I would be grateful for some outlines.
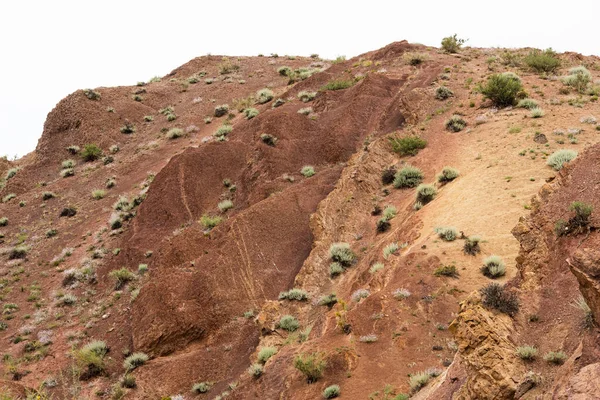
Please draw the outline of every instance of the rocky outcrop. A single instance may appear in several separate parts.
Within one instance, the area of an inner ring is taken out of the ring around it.
[[[566,260],[570,269],[579,282],[580,290],[587,303],[590,307],[595,321],[600,321],[600,251],[588,248],[584,248],[576,251],[571,258]]]

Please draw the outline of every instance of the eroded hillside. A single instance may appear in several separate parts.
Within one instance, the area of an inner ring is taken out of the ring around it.
[[[336,394],[346,399],[459,398],[570,398],[595,394],[598,351],[594,318],[600,311],[596,271],[594,212],[585,228],[555,234],[555,222],[573,217],[568,205],[577,200],[596,207],[598,145],[597,59],[569,53],[554,56],[561,64],[544,74],[531,69],[523,59],[531,50],[463,49],[457,55],[400,41],[353,59],[332,61],[300,57],[199,57],[161,78],[135,86],[77,91],[60,102],[49,115],[35,153],[1,167],[7,178],[1,192],[0,217],[8,218],[2,227],[2,332],[5,393],[24,397],[26,389],[64,399],[106,398],[157,399],[167,398],[310,399]],[[521,107],[497,107],[478,90],[492,75],[514,71],[523,87],[517,97],[533,99]],[[506,314],[482,305],[479,289],[497,281],[521,303],[518,311]],[[549,156],[562,148],[580,153],[558,173],[547,164]],[[580,64],[591,71],[586,87],[567,85],[561,77]],[[540,353],[527,362],[516,355],[518,346],[532,345]],[[481,272],[485,258],[496,255],[505,269]],[[403,137],[422,148],[406,154],[392,145]],[[402,182],[407,165],[418,167],[413,183]],[[565,353],[563,363],[543,361],[550,351]],[[591,313],[581,312],[580,287]]]

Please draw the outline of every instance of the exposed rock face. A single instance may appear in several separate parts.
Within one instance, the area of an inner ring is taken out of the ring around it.
[[[586,400],[597,399],[600,394],[600,381],[597,376],[600,376],[600,363],[594,363],[584,367],[576,374],[570,378],[566,387],[558,392],[554,399],[561,400]]]
[[[579,283],[581,292],[587,303],[590,307],[595,321],[600,321],[600,251],[588,248],[584,248],[576,251],[572,258],[568,259],[567,262],[572,272],[576,277]]]

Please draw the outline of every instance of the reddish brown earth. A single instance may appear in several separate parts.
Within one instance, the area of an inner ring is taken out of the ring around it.
[[[568,204],[578,199],[600,209],[595,192],[600,179],[598,134],[593,125],[582,125],[580,117],[600,114],[598,104],[590,99],[580,107],[569,106],[560,81],[485,60],[502,54],[500,50],[466,49],[456,55],[400,41],[339,64],[305,57],[199,57],[157,81],[141,86],[95,89],[102,97],[92,101],[80,90],[63,99],[49,115],[36,151],[15,162],[0,161],[0,174],[15,166],[20,169],[0,191],[0,198],[14,192],[16,198],[0,204],[0,217],[7,216],[0,262],[0,286],[6,329],[0,332],[5,370],[0,392],[22,397],[26,388],[60,399],[116,398],[149,399],[176,398],[315,399],[332,383],[341,386],[341,399],[398,399],[401,392],[417,398],[593,398],[599,354],[597,325],[582,326],[582,312],[573,306],[581,291],[597,319],[600,314],[596,220],[594,213],[590,232],[557,238],[553,231],[556,219],[569,217]],[[473,87],[493,72],[517,71],[527,90],[547,110],[543,119],[530,119],[524,109],[492,110]],[[447,164],[461,171],[458,180],[439,187],[436,199],[415,212],[414,189],[399,190],[381,183],[382,170],[407,163],[420,167],[429,183]],[[500,254],[507,263],[507,276],[499,280],[520,295],[521,308],[514,318],[481,307],[477,290],[491,281],[479,272],[483,256]],[[104,340],[110,348],[102,375],[85,381],[73,354],[90,340]],[[474,257],[462,253],[462,240],[442,242],[434,232],[436,226],[455,226],[467,235],[482,234],[482,254]],[[329,276],[329,246],[346,241],[357,255],[357,262],[336,279]],[[296,355],[319,352],[328,363],[321,378],[311,385],[293,365]],[[400,157],[391,150],[388,137],[415,133],[428,141],[427,147],[413,157]],[[260,114],[249,121],[234,106],[234,99],[243,99],[268,86],[275,99],[256,107]],[[109,156],[111,145],[119,146],[112,163],[86,162],[65,148],[95,143]],[[143,351],[151,359],[130,373],[136,379],[136,388],[119,389],[126,354]],[[581,151],[575,162],[557,174],[545,165],[546,154],[564,147]],[[114,203],[122,196],[141,199],[118,230],[109,226]],[[398,211],[388,232],[376,233],[373,205],[394,205]],[[324,70],[291,85],[276,69],[285,65],[295,69],[318,63]],[[278,348],[257,380],[246,372],[264,345]],[[411,394],[408,376],[434,367],[441,376]],[[561,55],[564,69],[584,62],[597,80],[598,59],[567,53]],[[561,145],[552,130],[583,127],[577,143]],[[461,113],[468,123],[466,131],[449,133],[443,123],[452,113]],[[539,357],[528,364],[514,356],[516,346],[536,345]],[[307,302],[277,300],[280,292],[299,287],[310,294]],[[563,350],[570,359],[559,367],[543,362],[542,355],[551,350]],[[134,279],[117,290],[111,272],[124,267],[133,273]],[[301,327],[291,334],[276,325],[286,313],[297,317]],[[208,232],[199,222],[203,215],[220,215],[224,221]],[[353,86],[342,90],[323,90],[322,86],[335,79],[353,80]],[[212,135],[227,118],[234,128],[223,143]],[[456,264],[459,277],[435,277],[436,267]],[[60,177],[62,160],[76,159],[75,176]],[[455,96],[443,101],[434,98],[435,88],[442,84],[451,88]],[[406,52],[423,52],[428,58],[418,66],[407,65]],[[219,104],[230,104],[231,114],[204,122]],[[330,307],[317,305],[319,297],[333,293],[343,302]],[[24,259],[10,260],[10,250],[23,243],[29,249]],[[403,245],[396,255],[385,258],[382,250],[393,241]],[[65,272],[73,268],[89,277],[65,283]],[[200,381],[212,384],[207,394],[192,394],[191,387]],[[177,126],[188,133],[182,138],[168,140],[166,131]],[[303,90],[318,92],[314,100],[303,104],[296,95]],[[77,297],[74,305],[60,305],[60,297],[67,292]],[[344,333],[337,325],[336,313],[344,315],[350,328]],[[170,122],[159,110],[172,105],[177,118]],[[263,132],[277,137],[276,146],[267,146],[260,137]],[[532,142],[538,129],[551,141],[546,145]],[[542,378],[529,388],[525,375],[530,370]],[[240,68],[222,75],[218,69],[228,61]],[[306,178],[299,172],[304,165],[312,165],[317,174]],[[357,302],[351,299],[358,289],[369,290],[369,296]],[[216,205],[229,198],[234,208],[221,213]],[[402,287],[412,293],[400,301],[392,293]],[[67,205],[77,210],[75,217],[58,216]],[[126,122],[136,126],[131,135],[119,132]],[[196,84],[185,81],[201,71],[207,72]],[[105,189],[105,198],[93,200],[91,191]],[[314,111],[306,117],[297,111],[310,105]],[[385,266],[375,273],[368,270],[378,261]],[[287,100],[281,107],[271,107],[278,97]],[[73,254],[55,262],[67,247]],[[55,198],[43,200],[43,192],[54,192]],[[131,97],[143,88],[142,102]],[[109,178],[117,181],[113,188],[104,188]],[[57,229],[57,236],[45,237],[48,229]],[[378,339],[372,343],[362,341],[371,334]],[[138,272],[139,264],[147,264],[147,273]]]

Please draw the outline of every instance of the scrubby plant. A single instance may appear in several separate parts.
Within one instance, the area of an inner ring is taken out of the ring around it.
[[[438,234],[439,238],[445,241],[453,241],[457,238],[458,232],[456,228],[454,227],[437,227],[434,231]]]
[[[366,298],[370,295],[370,291],[366,289],[358,289],[352,294],[351,299],[355,302],[359,302],[361,299]]]
[[[587,303],[584,297],[581,294],[578,298],[571,303],[571,306],[579,310],[583,313],[584,317],[584,326],[590,329],[593,325],[594,319],[592,311],[590,307]]]
[[[148,361],[149,357],[145,353],[141,352],[136,352],[127,357],[124,361],[123,366],[127,371],[131,371],[143,365]]]
[[[259,115],[259,111],[255,108],[247,108],[244,110],[244,114],[247,120],[251,119]]]
[[[318,92],[302,91],[298,93],[298,99],[305,103],[311,101],[316,97],[317,93]]]
[[[181,137],[185,135],[184,131],[182,129],[178,128],[172,128],[167,132],[166,137],[169,139],[176,139]]]
[[[261,364],[255,363],[256,364],[252,364],[248,369],[248,374],[255,379],[259,378],[263,373],[263,367]]]
[[[298,110],[298,113],[304,115],[308,115],[313,112],[313,111],[312,107],[306,107]]]
[[[2,203],[6,203],[15,198],[16,198],[16,194],[14,193],[10,193],[6,195],[2,198]]]
[[[338,263],[344,267],[348,267],[352,265],[356,260],[356,256],[348,243],[338,242],[339,243],[334,243],[330,246],[329,251],[330,257],[332,261]]]
[[[457,178],[460,174],[459,171],[454,168],[450,167],[444,167],[442,171],[437,177],[438,182],[444,184],[452,181]]]
[[[227,104],[223,104],[216,107],[215,106],[214,115],[216,117],[220,117],[226,115],[229,111],[229,105]]]
[[[420,203],[423,205],[427,204],[435,198],[437,194],[437,189],[433,185],[429,184],[420,184],[416,190],[416,202]]]
[[[66,149],[70,154],[75,155],[79,153],[80,151],[80,147],[76,145],[70,145],[72,146],[68,146]]]
[[[269,89],[265,88],[258,91],[257,90],[256,97],[256,102],[259,104],[263,104],[273,99],[274,95],[273,91]]]
[[[523,346],[520,346],[516,348],[516,355],[520,358],[524,360],[531,361],[535,359],[538,353],[538,349],[533,346],[527,345]]]
[[[282,76],[287,76],[291,73],[292,69],[290,67],[286,66],[282,66],[277,69],[278,74]]]
[[[532,118],[540,118],[544,115],[544,111],[543,109],[539,107],[535,107],[530,110],[530,114]]]
[[[503,107],[514,105],[519,97],[523,95],[523,88],[521,80],[515,73],[506,72],[504,73],[491,75],[488,79],[485,85],[481,86],[480,90],[483,95],[491,100],[496,106]]]
[[[492,255],[484,259],[483,264],[481,268],[481,272],[486,276],[493,279],[497,278],[501,276],[505,276],[506,268],[504,261],[500,257],[496,255]]]
[[[550,351],[544,355],[544,360],[550,363],[558,365],[562,364],[566,361],[567,357],[567,355],[562,351]]]
[[[459,275],[457,268],[453,265],[447,265],[445,266],[441,266],[437,268],[434,272],[435,277],[436,276],[443,276],[454,277],[458,277]]]
[[[102,151],[97,145],[93,144],[86,144],[81,154],[82,159],[87,162],[94,161],[101,157],[102,155]],[[63,168],[72,168],[72,166],[70,167],[65,167],[63,163]]]
[[[6,217],[1,217],[0,220],[0,226],[3,227],[8,225],[9,219]]]
[[[222,222],[222,218],[218,216],[211,216],[206,214],[201,217],[200,222],[204,227],[204,228],[208,230],[212,229],[218,225]]]
[[[18,245],[14,247],[9,251],[9,259],[12,260],[17,259],[21,259],[25,258],[29,250],[28,246],[22,245]]]
[[[403,59],[408,65],[415,66],[419,65],[425,62],[429,58],[427,54],[423,53],[415,52],[405,52],[403,55]]]
[[[562,82],[566,85],[571,87],[580,93],[584,93],[592,79],[591,73],[583,66],[572,67],[568,72],[568,75],[562,78]]]
[[[18,168],[12,168],[8,170],[5,177],[5,180],[8,180],[12,178],[17,174],[18,170]]]
[[[427,145],[427,141],[417,136],[406,136],[401,138],[393,137],[389,139],[393,151],[403,156],[408,155],[414,155],[418,154],[419,150],[424,149]]]
[[[119,290],[123,287],[129,282],[135,280],[135,275],[126,268],[124,267],[119,269],[111,271],[108,275],[115,280],[115,290]]]
[[[395,206],[391,205],[387,205],[383,211],[383,216],[386,220],[390,220],[394,218],[397,214],[397,210]]]
[[[290,315],[285,315],[279,320],[278,325],[278,327],[285,330],[289,332],[293,332],[297,330],[298,329],[300,325],[297,319]]]
[[[194,384],[192,387],[192,392],[198,394],[200,394],[205,393],[209,391],[212,385],[211,383],[207,382],[201,382]]]
[[[317,381],[322,375],[325,368],[327,364],[322,353],[316,352],[315,353],[305,354],[300,354],[294,358],[294,365],[296,369],[297,369],[306,376],[307,381],[309,384]]]
[[[520,100],[517,105],[517,107],[521,108],[530,109],[530,110],[538,107],[538,102],[533,99],[527,98]]]
[[[411,294],[409,290],[404,288],[397,288],[392,294],[394,298],[400,300],[408,298]]]
[[[383,251],[383,255],[384,259],[388,259],[390,255],[396,254],[400,247],[396,242],[393,242],[384,247]]]
[[[96,101],[101,99],[101,94],[98,92],[91,89],[85,89],[83,92],[84,94],[88,99]]]
[[[336,79],[338,80],[334,80],[330,81],[325,85],[321,87],[321,90],[325,91],[326,90],[341,90],[346,89],[354,85],[354,81],[350,80]]]
[[[388,231],[391,227],[391,223],[385,218],[381,218],[377,221],[376,226],[376,228],[377,232],[382,233]]]
[[[75,174],[75,172],[73,168],[66,168],[61,170],[60,175],[61,177],[65,178],[76,175]]]
[[[135,126],[132,124],[127,122],[127,123],[120,128],[120,132],[124,134],[131,134],[135,132]]]
[[[281,106],[281,105],[285,104],[285,100],[279,98],[275,100],[272,105],[272,108],[276,108]]]
[[[230,200],[224,200],[218,203],[218,207],[221,212],[225,212],[230,209],[234,206],[232,201]]]
[[[106,192],[104,190],[100,189],[97,189],[92,191],[92,198],[96,200],[99,200],[105,197]]]
[[[467,123],[461,116],[457,115],[453,115],[445,122],[445,126],[448,131],[454,132],[458,132],[464,129],[467,125]]]
[[[450,97],[454,96],[454,95],[453,91],[448,88],[444,86],[440,86],[436,89],[435,94],[435,98],[439,100],[444,100],[449,98]]]
[[[231,125],[222,125],[217,129],[213,135],[218,138],[220,138],[224,139],[228,134],[232,132],[233,128]]]
[[[423,172],[419,168],[408,165],[406,165],[398,171],[395,175],[393,185],[397,188],[410,188],[418,186],[422,181],[424,177]]]
[[[550,48],[543,51],[537,50],[531,51],[528,55],[524,57],[523,62],[532,70],[539,73],[548,73],[553,72],[560,67],[561,61],[556,57],[556,53]]]
[[[520,305],[519,299],[515,293],[510,291],[503,286],[496,283],[491,283],[479,290],[482,297],[482,304],[486,307],[496,309],[511,316],[513,316],[519,311]]]
[[[457,34],[452,35],[454,36],[444,37],[441,42],[441,46],[443,50],[449,53],[456,53],[460,50],[461,46],[467,41],[464,39],[459,38],[458,39]]]
[[[300,171],[303,176],[308,177],[315,175],[315,172],[314,167],[310,166],[304,166]]]
[[[323,394],[323,398],[328,399],[337,398],[340,394],[340,386],[338,385],[331,385],[324,389]]]
[[[121,385],[122,387],[131,389],[136,387],[136,380],[134,376],[129,374],[125,374],[121,379]]]
[[[269,134],[264,133],[260,135],[260,137],[261,141],[269,146],[270,146],[274,147],[277,142],[278,139],[274,136]]]
[[[417,372],[419,373],[411,374],[409,380],[409,385],[411,389],[413,392],[417,392],[425,386],[429,381],[431,377],[429,373],[425,372]]]
[[[330,277],[335,277],[341,274],[344,270],[343,266],[339,263],[338,262],[334,262],[330,264]]]
[[[593,206],[589,204],[579,201],[574,201],[569,205],[569,210],[575,212],[575,216],[569,221],[570,226],[584,227],[589,225],[589,220],[590,216],[593,211]]]
[[[397,171],[395,167],[391,167],[386,169],[382,172],[381,179],[383,185],[387,185],[393,183],[394,179],[395,179],[395,175]]]
[[[317,303],[318,305],[331,307],[338,302],[337,297],[335,293],[334,293],[320,297]]]
[[[374,263],[369,269],[369,271],[372,275],[373,274],[380,270],[384,268],[384,264],[380,262],[376,262],[378,263]]]
[[[262,347],[259,351],[257,358],[258,362],[264,364],[274,355],[278,352],[276,347]]]
[[[78,366],[85,369],[80,376],[80,379],[87,380],[104,373],[106,368],[104,360],[105,355],[107,354],[109,350],[105,342],[101,341],[92,341],[81,348],[81,349],[74,351],[74,358]]]
[[[480,236],[474,235],[466,238],[464,243],[463,250],[465,254],[474,255],[478,254],[480,252],[480,248],[479,244],[481,240]]]
[[[50,238],[56,236],[58,234],[58,230],[57,230],[53,228],[51,229],[50,229],[45,232],[45,236],[46,238]]]
[[[576,158],[578,153],[576,151],[568,149],[562,149],[556,151],[549,156],[547,160],[546,164],[550,166],[555,170],[558,171],[562,169],[565,163],[569,162]]]
[[[296,288],[293,288],[286,292],[281,292],[279,295],[279,300],[286,300],[284,299],[290,300],[303,301],[308,300],[309,297],[307,292],[304,290]]]

